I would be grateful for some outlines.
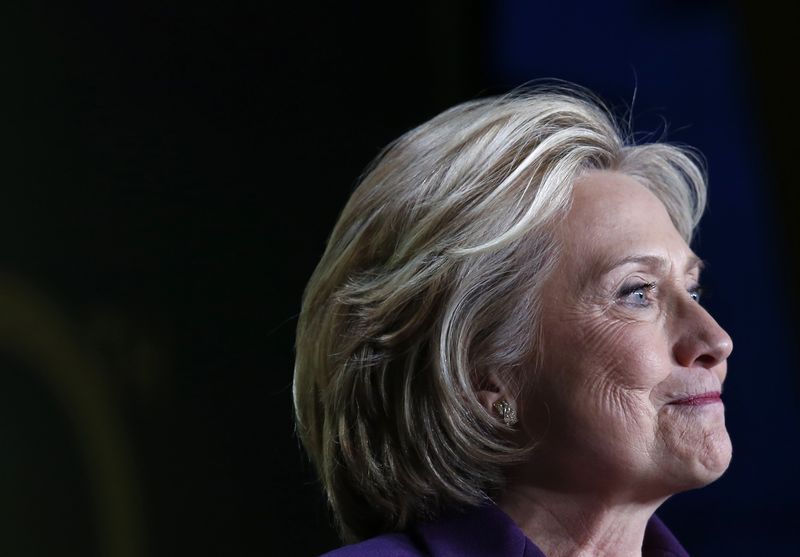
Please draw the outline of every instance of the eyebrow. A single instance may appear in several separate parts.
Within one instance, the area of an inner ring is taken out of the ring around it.
[[[603,269],[600,274],[604,275],[621,266],[632,263],[637,263],[644,264],[662,270],[666,269],[669,265],[667,259],[659,256],[651,255],[631,255],[623,258],[612,263]],[[694,254],[691,254],[685,266],[685,273],[695,268],[702,271],[705,266],[704,261]]]

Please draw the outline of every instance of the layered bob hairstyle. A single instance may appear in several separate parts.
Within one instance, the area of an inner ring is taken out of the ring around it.
[[[702,165],[692,151],[663,143],[633,145],[606,108],[587,92],[573,87],[549,86],[463,103],[444,112],[392,142],[371,164],[340,216],[322,258],[305,291],[297,330],[294,399],[298,434],[315,465],[345,542],[405,528],[413,521],[433,518],[445,509],[481,504],[502,488],[503,470],[530,448],[510,444],[507,427],[484,408],[476,395],[491,372],[519,390],[536,377],[541,285],[560,256],[556,228],[569,209],[575,179],[594,170],[618,171],[632,177],[662,200],[678,231],[689,241],[705,205],[706,183]]]

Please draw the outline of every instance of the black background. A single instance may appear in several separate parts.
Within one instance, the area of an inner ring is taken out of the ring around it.
[[[30,3],[6,10],[2,43],[1,144],[3,177],[0,217],[4,277],[37,293],[64,319],[73,345],[96,364],[103,399],[116,417],[108,425],[128,450],[120,457],[131,467],[126,482],[135,497],[124,501],[136,541],[129,555],[311,555],[338,545],[318,487],[292,433],[291,391],[293,332],[302,289],[322,251],[326,237],[364,165],[392,138],[456,102],[506,89],[513,84],[494,81],[486,69],[485,5],[475,2],[435,2],[387,5],[363,2],[305,3],[280,7],[263,2],[169,4],[100,1],[79,3]],[[95,501],[98,482],[72,400],[62,395],[43,368],[6,339],[2,354],[3,500],[0,552],[5,555],[108,555],[108,536]],[[781,140],[798,117],[786,114],[791,90],[780,80],[791,58],[779,43],[783,23],[743,3],[735,12],[749,47],[742,60],[751,73],[775,183],[792,181],[790,143]],[[783,215],[797,214],[796,188],[775,188]],[[796,244],[796,218],[780,218],[780,236],[787,251]],[[75,381],[77,391],[91,398],[88,382]]]

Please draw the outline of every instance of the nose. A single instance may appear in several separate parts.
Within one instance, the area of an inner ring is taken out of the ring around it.
[[[703,307],[693,300],[688,300],[678,314],[677,338],[674,347],[675,358],[680,365],[686,367],[699,367],[710,369],[725,361],[731,354],[733,347],[733,342],[728,334]]]

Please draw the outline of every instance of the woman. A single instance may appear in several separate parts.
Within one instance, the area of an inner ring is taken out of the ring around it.
[[[344,540],[355,543],[331,555],[527,555],[686,555],[682,547],[653,513],[671,494],[709,484],[726,470],[732,453],[720,397],[732,342],[699,303],[701,262],[688,245],[705,203],[705,177],[692,153],[666,144],[629,145],[606,109],[586,92],[562,88],[542,89],[470,102],[449,109],[392,143],[369,169],[344,209],[306,291],[298,327],[294,391],[298,432],[317,468]]]

